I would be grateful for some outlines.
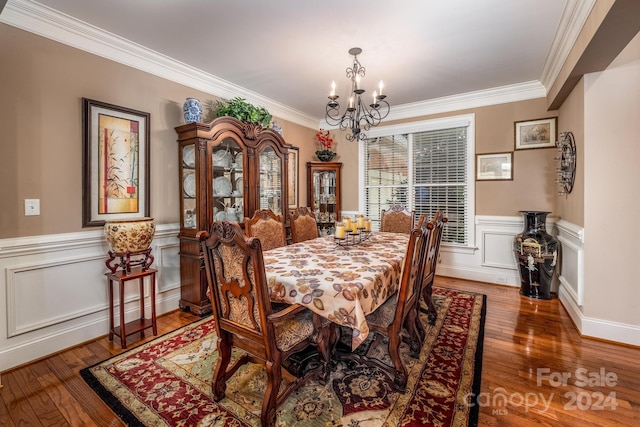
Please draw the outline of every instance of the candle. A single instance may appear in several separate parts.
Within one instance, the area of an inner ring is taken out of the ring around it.
[[[355,234],[359,233],[358,232],[358,227],[356,222],[352,222],[351,225],[352,229],[352,233]]]
[[[360,77],[361,76],[357,75],[355,81],[356,85],[356,89],[359,89],[360,85]]]
[[[349,108],[353,108],[354,106],[354,100],[353,96],[351,96],[349,102]]]
[[[377,102],[377,94],[375,90],[373,93],[373,104],[375,105]]]
[[[331,88],[330,96],[332,97],[335,96],[335,81],[332,81]]]
[[[369,232],[370,230],[371,232],[371,220],[369,219],[368,218],[365,222],[365,231]]]
[[[382,95],[383,83],[381,80],[379,83],[379,95]]]
[[[341,239],[343,239],[345,236],[345,228],[343,224],[337,224],[336,226],[335,233],[335,237]]]
[[[360,216],[357,217],[357,228],[362,229],[366,228],[365,227],[365,222],[364,217],[360,215]]]
[[[350,230],[351,228],[351,221],[349,217],[345,217],[344,220],[344,225],[347,230]]]

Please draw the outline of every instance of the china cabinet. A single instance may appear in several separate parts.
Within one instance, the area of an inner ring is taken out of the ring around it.
[[[180,308],[201,315],[211,313],[211,304],[206,294],[207,284],[196,234],[199,230],[209,230],[215,220],[229,220],[242,224],[245,216],[251,217],[255,210],[269,208],[276,214],[283,214],[286,218],[287,172],[288,145],[276,131],[251,123],[243,122],[231,117],[224,116],[207,123],[190,123],[176,127],[179,146],[180,238],[180,267],[181,291]]]
[[[340,192],[340,174],[342,163],[338,162],[307,162],[307,186],[308,206],[313,208],[319,228],[319,232],[325,234],[333,232],[334,223],[340,220],[341,199]]]

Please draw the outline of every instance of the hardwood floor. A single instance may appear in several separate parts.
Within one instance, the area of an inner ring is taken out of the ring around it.
[[[486,294],[487,300],[479,426],[640,426],[640,349],[580,337],[559,300],[543,301],[531,300],[520,296],[515,288],[441,277],[436,277],[436,285]],[[121,352],[120,346],[104,337],[1,374],[4,387],[0,396],[0,426],[123,426],[122,422],[93,392],[79,375],[81,369]],[[189,313],[176,311],[158,318],[158,334],[163,334],[199,318]],[[140,336],[132,335],[128,342],[134,342]]]

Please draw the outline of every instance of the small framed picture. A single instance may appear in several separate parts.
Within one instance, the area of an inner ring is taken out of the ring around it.
[[[557,139],[557,117],[553,117],[527,121],[523,121],[515,122],[515,150],[525,149],[548,148],[555,148],[555,143]]]
[[[476,154],[476,181],[501,180],[513,180],[513,173],[512,152],[506,152],[504,153],[498,153]]]

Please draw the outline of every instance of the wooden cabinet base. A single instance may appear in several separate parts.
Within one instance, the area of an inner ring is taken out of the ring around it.
[[[181,299],[179,302],[179,308],[184,311],[188,311],[195,315],[204,316],[212,313],[212,308],[210,303],[204,301],[199,304],[189,302]]]

